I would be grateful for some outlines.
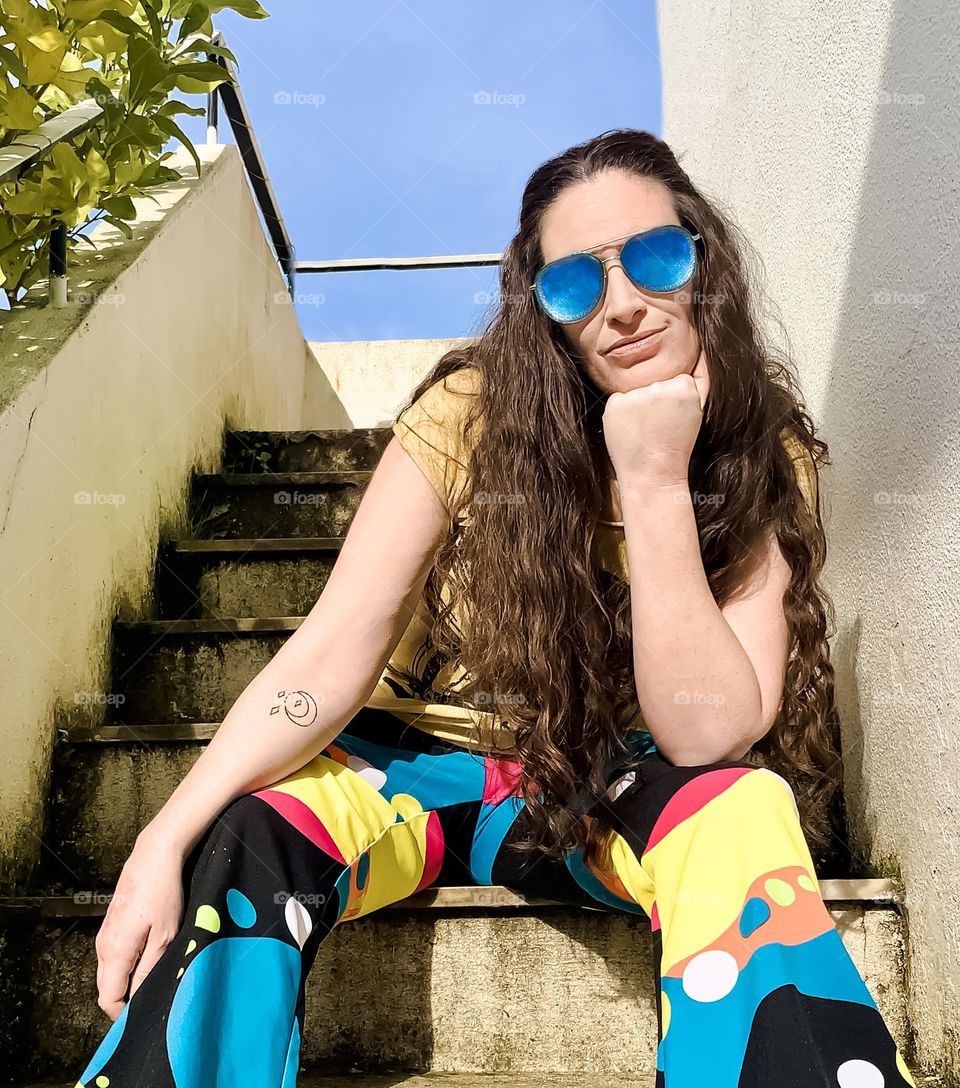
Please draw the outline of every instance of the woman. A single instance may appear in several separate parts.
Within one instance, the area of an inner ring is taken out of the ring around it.
[[[657,1084],[673,1088],[914,1084],[820,897],[813,858],[831,857],[841,770],[826,627],[830,606],[817,581],[826,555],[814,464],[825,457],[787,368],[762,340],[734,228],[694,187],[667,146],[644,131],[610,131],[540,166],[523,192],[519,230],[502,258],[500,307],[477,344],[442,357],[399,415],[325,589],[303,625],[245,690],[194,767],[136,841],[97,939],[99,1004],[115,1020],[79,1083],[292,1085],[299,1055],[305,976],[330,929],[431,885],[496,883],[562,902],[646,913],[662,943]]]

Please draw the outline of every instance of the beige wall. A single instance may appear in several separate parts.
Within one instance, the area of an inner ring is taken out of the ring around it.
[[[317,362],[322,379],[315,384],[324,386],[324,394],[317,399],[317,411],[325,427],[361,428],[387,426],[419,381],[446,352],[471,342],[473,337],[455,339],[393,340],[331,342],[310,342],[308,346]]]
[[[140,200],[136,237],[130,243],[110,227],[97,228],[98,253],[82,249],[71,273],[72,303],[60,311],[29,305],[0,315],[0,604],[0,689],[5,693],[0,731],[0,883],[11,891],[41,850],[41,813],[56,726],[100,719],[109,682],[108,659],[111,619],[148,617],[158,536],[183,532],[190,470],[217,470],[224,427],[295,429],[317,423],[303,412],[319,370],[307,352],[285,285],[264,237],[236,148],[200,148],[207,165],[200,185],[186,156],[179,159],[191,179],[164,187],[159,202]]]
[[[664,135],[697,185],[729,207],[763,257],[768,293],[778,305],[791,340],[810,407],[835,462],[822,476],[830,548],[826,580],[837,606],[837,633],[833,641],[843,721],[848,803],[856,840],[881,868],[899,861],[907,893],[911,1014],[923,1063],[946,1060],[960,1077],[960,719],[957,682],[960,619],[958,375],[958,191],[960,187],[960,73],[956,64],[960,8],[944,0],[928,4],[827,2],[715,5],[669,0],[659,10],[664,90]]]

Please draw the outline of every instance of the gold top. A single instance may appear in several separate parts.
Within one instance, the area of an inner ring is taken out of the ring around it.
[[[390,711],[402,720],[436,736],[468,748],[491,752],[510,749],[510,730],[490,712],[451,703],[466,674],[457,662],[448,662],[437,673],[432,684],[412,692],[399,675],[397,669],[412,671],[411,664],[428,644],[432,618],[422,597],[366,705]],[[460,448],[463,415],[477,389],[478,372],[469,367],[431,385],[393,426],[393,433],[423,472],[448,510],[460,512],[468,476],[468,454]],[[623,521],[599,518],[591,552],[598,565],[630,583]],[[809,454],[796,437],[785,430],[782,437],[794,462],[801,491],[812,510],[816,509],[816,471]],[[645,728],[640,714],[630,728]],[[455,606],[454,617],[462,624],[465,618]],[[450,601],[443,586],[440,597]]]

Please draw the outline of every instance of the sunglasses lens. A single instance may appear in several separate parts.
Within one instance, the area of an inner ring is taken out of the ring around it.
[[[621,262],[626,273],[639,287],[660,293],[675,291],[688,282],[692,276],[696,265],[696,251],[694,242],[690,234],[681,227],[668,225],[629,239],[623,246],[621,252]]]
[[[578,253],[567,259],[561,259],[544,268],[536,280],[536,293],[544,310],[553,320],[563,323],[578,321],[590,314],[596,306],[603,289],[603,270],[598,260]]]

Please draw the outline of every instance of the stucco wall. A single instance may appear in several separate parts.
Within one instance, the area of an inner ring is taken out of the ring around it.
[[[946,1060],[960,1077],[960,722],[956,692],[960,620],[958,382],[958,192],[960,188],[960,67],[960,7],[942,0],[927,4],[830,2],[708,5],[692,0],[669,0],[659,10],[664,92],[664,135],[697,185],[729,208],[763,257],[767,291],[781,310],[809,403],[835,464],[822,475],[829,549],[826,581],[838,611],[833,645],[843,721],[847,797],[855,838],[882,868],[899,862],[906,888],[909,932],[908,981],[918,1057],[927,1064]]]
[[[395,413],[421,379],[446,352],[470,343],[474,337],[447,339],[353,341],[339,342],[310,342],[308,346],[317,363],[325,391],[317,400],[316,411],[327,427],[358,428],[390,425]]]
[[[190,470],[216,471],[224,427],[295,428],[312,425],[303,408],[320,371],[308,353],[284,284],[262,230],[235,147],[200,148],[207,167],[198,184],[189,157],[179,156],[188,179],[154,191],[160,202],[138,200],[139,219],[132,242],[105,225],[95,231],[98,250],[81,249],[71,272],[72,304],[58,311],[30,305],[0,314],[0,688],[4,694],[0,734],[0,885],[13,891],[43,847],[41,819],[51,748],[57,725],[100,721],[108,688],[110,623],[117,610],[127,619],[148,616],[158,538],[183,531]]]

